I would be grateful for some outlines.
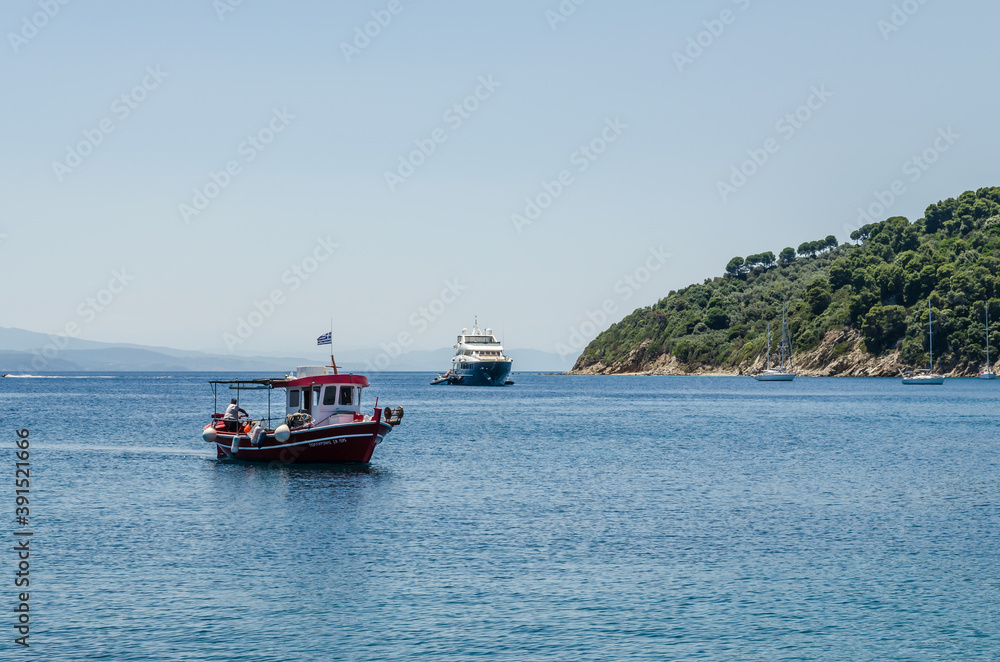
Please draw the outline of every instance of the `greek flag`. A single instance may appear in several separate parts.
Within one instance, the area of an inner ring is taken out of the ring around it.
[[[317,338],[317,345],[332,345],[332,332],[329,332],[322,335]]]

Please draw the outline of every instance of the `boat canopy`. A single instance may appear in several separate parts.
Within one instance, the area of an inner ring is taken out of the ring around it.
[[[366,377],[362,375],[346,374],[329,374],[325,375],[320,375],[300,377],[295,377],[289,376],[283,379],[269,380],[274,388],[294,388],[304,386],[334,384],[349,384],[364,387],[368,387],[369,383]]]

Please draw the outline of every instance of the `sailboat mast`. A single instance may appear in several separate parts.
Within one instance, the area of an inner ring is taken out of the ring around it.
[[[769,369],[769,363],[771,342],[770,321],[767,324],[767,347],[765,363],[765,371]]]
[[[786,364],[790,358],[790,344],[788,339],[786,319],[786,302],[783,302],[782,317],[782,321],[781,360],[781,369],[784,371],[788,370]]]
[[[989,331],[988,308],[988,300],[985,307],[986,325],[986,357],[987,371],[990,365],[989,354]]]
[[[933,373],[933,343],[932,320],[932,316],[931,303],[928,299],[929,323],[929,350],[930,368],[930,372]]]

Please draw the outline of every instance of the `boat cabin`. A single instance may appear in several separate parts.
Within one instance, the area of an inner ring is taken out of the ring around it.
[[[458,350],[455,355],[462,356],[472,356],[492,360],[504,360],[502,345],[493,334],[492,329],[488,328],[483,334],[478,327],[474,327],[471,335],[465,327],[458,336],[454,347]]]
[[[310,414],[315,425],[327,425],[352,422],[363,418],[361,414],[361,390],[369,385],[367,378],[361,375],[345,374],[334,374],[331,368],[320,366],[303,366],[298,368],[294,375],[290,374],[282,380],[275,380],[272,386],[285,389],[286,416],[300,412]]]

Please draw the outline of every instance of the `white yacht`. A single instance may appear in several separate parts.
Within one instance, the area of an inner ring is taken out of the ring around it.
[[[502,386],[510,383],[509,376],[512,366],[512,359],[505,354],[501,343],[493,334],[492,329],[488,328],[481,332],[477,319],[471,332],[467,329],[462,329],[454,346],[456,353],[451,362],[451,370],[433,380],[431,384],[442,383],[476,386]]]

